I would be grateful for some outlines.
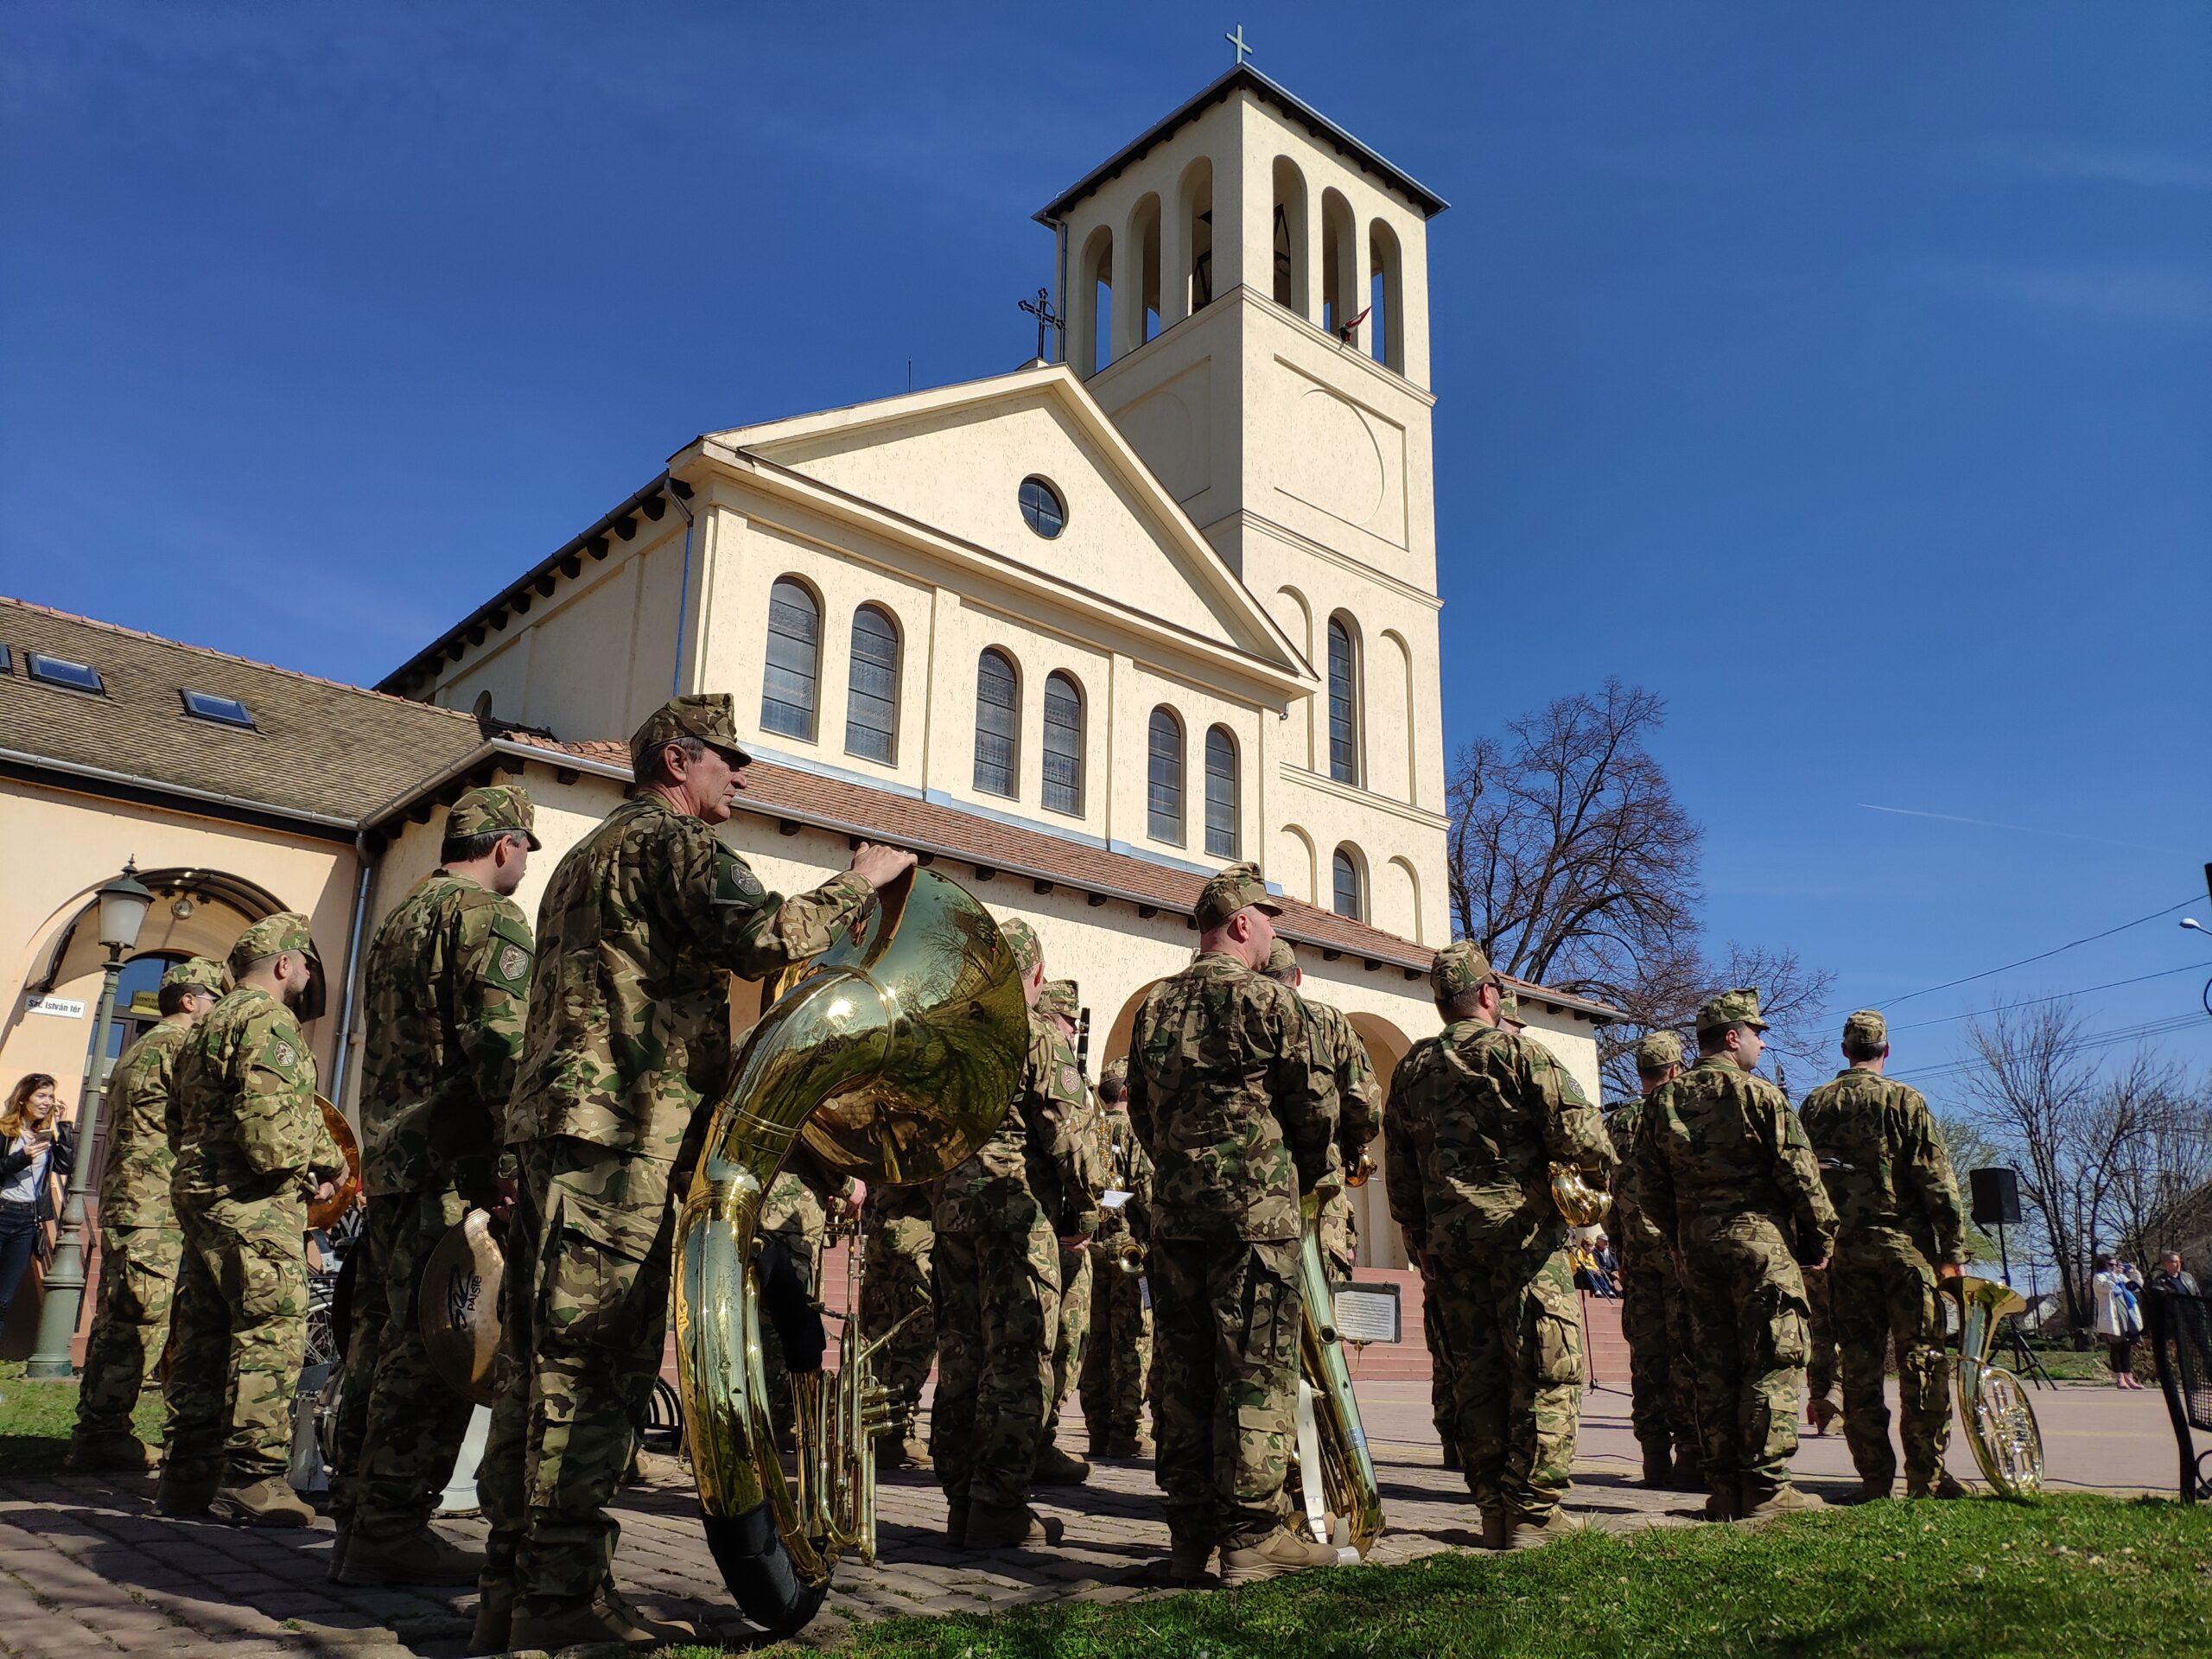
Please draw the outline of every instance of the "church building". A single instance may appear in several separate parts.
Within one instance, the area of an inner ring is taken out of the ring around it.
[[[865,837],[910,846],[992,907],[1036,926],[1052,975],[1076,979],[1090,1015],[1089,1070],[1121,1053],[1144,992],[1190,961],[1200,884],[1226,862],[1251,859],[1287,903],[1280,930],[1298,946],[1309,995],[1344,1007],[1386,1077],[1413,1040],[1438,1028],[1426,969],[1450,931],[1429,365],[1427,227],[1443,200],[1251,66],[1241,63],[1044,206],[1061,349],[1011,373],[696,436],[634,493],[346,706],[345,718],[383,731],[380,777],[416,755],[406,782],[369,802],[321,808],[326,893],[247,880],[315,917],[334,973],[351,993],[359,942],[436,860],[441,802],[494,773],[518,778],[539,801],[543,849],[518,899],[531,912],[556,859],[615,804],[630,781],[626,736],[672,692],[729,691],[755,764],[725,835],[775,891],[815,887]],[[1600,1004],[1527,986],[1521,1014],[1595,1098]],[[58,981],[54,939],[90,902],[59,893],[26,903],[21,990],[81,1001],[86,980]],[[313,1040],[353,1109],[359,997],[342,994]],[[1362,1263],[1405,1265],[1378,1180],[1360,1193]],[[213,868],[221,855],[202,842],[172,859],[134,822],[139,861]],[[238,681],[238,697],[289,698],[283,687]]]

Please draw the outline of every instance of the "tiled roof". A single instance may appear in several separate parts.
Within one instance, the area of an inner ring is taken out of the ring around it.
[[[762,760],[746,768],[740,810],[880,840],[1033,882],[1048,882],[1188,918],[1194,912],[1205,876],[938,804]],[[1433,949],[1296,899],[1285,898],[1280,931],[1295,943],[1365,963],[1426,975]],[[628,771],[628,748],[619,742],[557,742],[518,731],[512,741]],[[1535,1000],[1602,1020],[1618,1017],[1617,1012],[1599,1002],[1516,981],[1518,990]]]
[[[276,815],[351,827],[384,802],[481,746],[485,734],[474,717],[0,596],[0,645],[10,652],[10,671],[0,675],[0,750],[63,771],[105,772],[155,792],[165,790]],[[31,679],[24,657],[31,650],[90,664],[105,682],[104,696],[61,689]],[[244,702],[254,718],[254,730],[217,724],[187,715],[181,694],[187,688]]]

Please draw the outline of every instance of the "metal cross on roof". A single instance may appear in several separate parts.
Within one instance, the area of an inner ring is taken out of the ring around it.
[[[1240,21],[1233,34],[1225,34],[1224,38],[1233,45],[1236,52],[1236,62],[1238,67],[1242,67],[1252,54],[1251,48],[1243,37]]]
[[[1019,308],[1033,315],[1037,319],[1038,333],[1037,360],[1049,361],[1046,351],[1046,334],[1048,329],[1058,330],[1064,328],[1065,320],[1052,313],[1049,301],[1049,289],[1040,287],[1033,302],[1027,300],[1018,302]]]

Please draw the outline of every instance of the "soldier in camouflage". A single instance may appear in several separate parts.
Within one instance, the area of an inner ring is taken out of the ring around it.
[[[1808,1307],[1808,1351],[1806,1369],[1806,1422],[1814,1435],[1822,1437],[1843,1413],[1834,1397],[1839,1370],[1827,1268],[1802,1269]]]
[[[793,1142],[763,1202],[756,1231],[759,1237],[780,1246],[789,1259],[809,1306],[817,1316],[822,1309],[822,1263],[833,1220],[842,1227],[851,1215],[855,1183],[850,1178],[833,1175],[803,1142]],[[795,1449],[796,1402],[782,1340],[772,1321],[762,1321],[760,1331],[763,1377],[779,1445],[785,1450]]]
[[[161,1020],[122,1054],[112,1071],[106,1096],[108,1138],[99,1190],[101,1265],[98,1304],[89,1334],[68,1461],[72,1469],[142,1471],[152,1465],[152,1453],[132,1430],[132,1413],[164,1350],[182,1246],[169,1190],[175,1159],[168,1137],[176,1062],[197,1022],[230,988],[223,963],[196,957],[167,969],[157,993]]]
[[[331,1450],[333,1506],[340,1524],[330,1576],[345,1584],[472,1584],[483,1567],[480,1554],[454,1547],[429,1525],[458,1454],[474,1408],[434,1370],[420,1332],[418,1295],[427,1256],[470,1209],[499,1209],[498,1163],[526,1010],[534,947],[530,926],[512,897],[537,848],[532,803],[519,784],[471,788],[448,810],[439,865],[400,900],[379,926],[365,957],[360,1110],[366,1215],[336,1432]]]
[[[1053,1387],[1045,1433],[1032,1480],[1036,1486],[1082,1484],[1090,1475],[1090,1464],[1061,1450],[1055,1440],[1063,1408],[1077,1384],[1085,1363],[1096,1287],[1091,1263],[1091,1247],[1096,1233],[1094,1223],[1092,1238],[1071,1247],[1063,1244],[1060,1255],[1060,1302],[1053,1351]],[[1087,1152],[1086,1184],[1103,1193],[1108,1179],[1109,1153],[1103,1117],[1086,1089],[1084,1108],[1077,1122],[1077,1135]],[[1048,980],[1035,1007],[1071,1046],[1076,1045],[1081,1009],[1078,987],[1070,979]]]
[[[1458,1439],[1487,1548],[1536,1546],[1581,1527],[1560,1508],[1569,1484],[1583,1379],[1580,1313],[1567,1250],[1568,1231],[1550,1196],[1549,1166],[1558,1161],[1601,1178],[1618,1160],[1599,1113],[1546,1048],[1498,1027],[1501,985],[1479,946],[1462,939],[1437,952],[1430,981],[1445,1031],[1414,1045],[1394,1074],[1389,1115],[1411,1125],[1409,1154],[1389,1158],[1389,1192],[1394,1216],[1425,1211],[1423,1268],[1453,1359]]]
[[[1341,1170],[1347,1177],[1359,1171],[1367,1147],[1380,1130],[1382,1094],[1367,1048],[1342,1010],[1304,994],[1304,976],[1290,942],[1279,937],[1273,943],[1266,971],[1268,976],[1298,991],[1310,1017],[1315,1046],[1330,1072],[1339,1101],[1338,1148]],[[1357,1230],[1351,1192],[1339,1182],[1321,1210],[1319,1242],[1333,1282],[1349,1281],[1357,1257]]]
[[[1076,1056],[1058,1027],[1035,1010],[1046,982],[1042,946],[1026,922],[1001,921],[1029,1005],[1029,1045],[1020,1082],[996,1133],[941,1182],[934,1212],[939,1376],[933,1409],[931,1454],[948,1504],[948,1538],[958,1548],[1055,1546],[1061,1536],[1060,1522],[1038,1517],[1027,1505],[1054,1386],[1052,1351],[1058,1320],[1060,1256],[1064,1247],[1082,1243],[1097,1222],[1080,1131],[1087,1103]]]
[[[1317,1051],[1310,1016],[1294,992],[1264,976],[1279,911],[1254,865],[1236,864],[1207,880],[1198,899],[1199,955],[1187,969],[1152,988],[1136,1015],[1131,1038],[1128,1109],[1131,1124],[1154,1165],[1148,1273],[1154,1303],[1159,1356],[1157,1478],[1165,1492],[1173,1582],[1200,1582],[1217,1547],[1226,1584],[1333,1564],[1336,1552],[1292,1532],[1284,1485],[1292,1448],[1301,1324],[1301,1196],[1334,1180],[1338,1103],[1328,1065]]]
[[[238,1524],[299,1527],[314,1518],[287,1484],[293,1399],[306,1344],[307,1291],[303,1241],[308,1199],[328,1193],[346,1163],[327,1129],[315,1096],[316,1067],[300,1027],[324,1012],[325,976],[305,915],[280,912],[247,928],[228,957],[236,985],[194,1027],[175,1061],[171,1100],[176,1128],[171,1195],[182,1236],[182,1261],[172,1313],[174,1354],[165,1388],[165,1459],[156,1507],[168,1516],[213,1514]]]
[[[931,1462],[917,1427],[920,1394],[937,1355],[937,1330],[931,1274],[934,1243],[933,1200],[928,1185],[893,1187],[870,1185],[862,1211],[865,1267],[860,1311],[864,1337],[871,1344],[892,1334],[874,1361],[874,1375],[888,1395],[887,1435],[879,1443],[878,1466],[928,1470]]]
[[[1889,1497],[1897,1471],[1884,1389],[1885,1359],[1892,1340],[1897,1357],[1902,1434],[1908,1496],[1952,1497],[1965,1491],[1942,1465],[1949,1428],[1941,1281],[1960,1276],[1965,1257],[1965,1217],[1949,1159],[1922,1094],[1883,1075],[1890,1051],[1883,1014],[1863,1009],[1847,1017],[1840,1042],[1847,1069],[1808,1096],[1800,1114],[1839,1220],[1834,1251],[1826,1274],[1843,1376],[1845,1433],[1862,1484],[1860,1499]]]
[[[1683,1491],[1705,1491],[1694,1407],[1694,1370],[1687,1325],[1688,1316],[1675,1268],[1673,1240],[1662,1235],[1643,1210],[1637,1187],[1637,1140],[1649,1096],[1682,1072],[1682,1045],[1674,1032],[1649,1033],[1636,1045],[1633,1055],[1642,1093],[1610,1111],[1606,1125],[1624,1162],[1615,1183],[1611,1232],[1619,1256],[1623,1331],[1630,1350],[1632,1427],[1643,1450],[1644,1482],[1649,1486]]]
[[[505,1131],[521,1172],[507,1244],[501,1375],[478,1489],[491,1527],[473,1651],[683,1639],[689,1628],[642,1619],[615,1591],[610,1568],[618,1529],[607,1508],[629,1464],[664,1351],[675,1211],[696,1162],[709,1114],[701,1109],[728,1077],[732,1059],[728,976],[761,977],[820,951],[914,861],[912,855],[863,842],[849,868],[813,892],[788,899],[766,891],[747,864],[713,832],[731,816],[747,761],[727,694],[673,698],[632,734],[633,796],[559,861],[540,906],[526,1031]]]
[[[1128,1061],[1119,1058],[1103,1067],[1096,1091],[1107,1137],[1110,1185],[1131,1196],[1118,1207],[1102,1210],[1099,1230],[1090,1247],[1093,1287],[1091,1324],[1079,1384],[1093,1458],[1151,1458],[1155,1449],[1142,1421],[1153,1353],[1152,1317],[1141,1278],[1122,1268],[1122,1253],[1131,1240],[1141,1248],[1148,1244],[1152,1166],[1129,1122],[1126,1103]]]
[[[1821,1499],[1789,1485],[1788,1465],[1797,1442],[1796,1414],[1807,1349],[1807,1309],[1800,1268],[1825,1262],[1836,1220],[1802,1127],[1781,1090],[1752,1075],[1765,1030],[1755,988],[1719,993],[1700,1007],[1697,1065],[1647,1101],[1638,1141],[1637,1196],[1646,1216],[1675,1243],[1683,1291],[1689,1303],[1698,1367],[1697,1400],[1710,1517],[1746,1519],[1821,1506]]]

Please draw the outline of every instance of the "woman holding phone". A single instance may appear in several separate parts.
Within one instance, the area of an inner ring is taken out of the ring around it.
[[[3,1328],[9,1311],[34,1255],[43,1262],[51,1257],[52,1243],[49,1225],[58,1218],[57,1178],[67,1178],[73,1170],[75,1148],[74,1127],[62,1117],[54,1077],[34,1072],[20,1079],[9,1094],[4,1110],[0,1110],[0,1328]]]

